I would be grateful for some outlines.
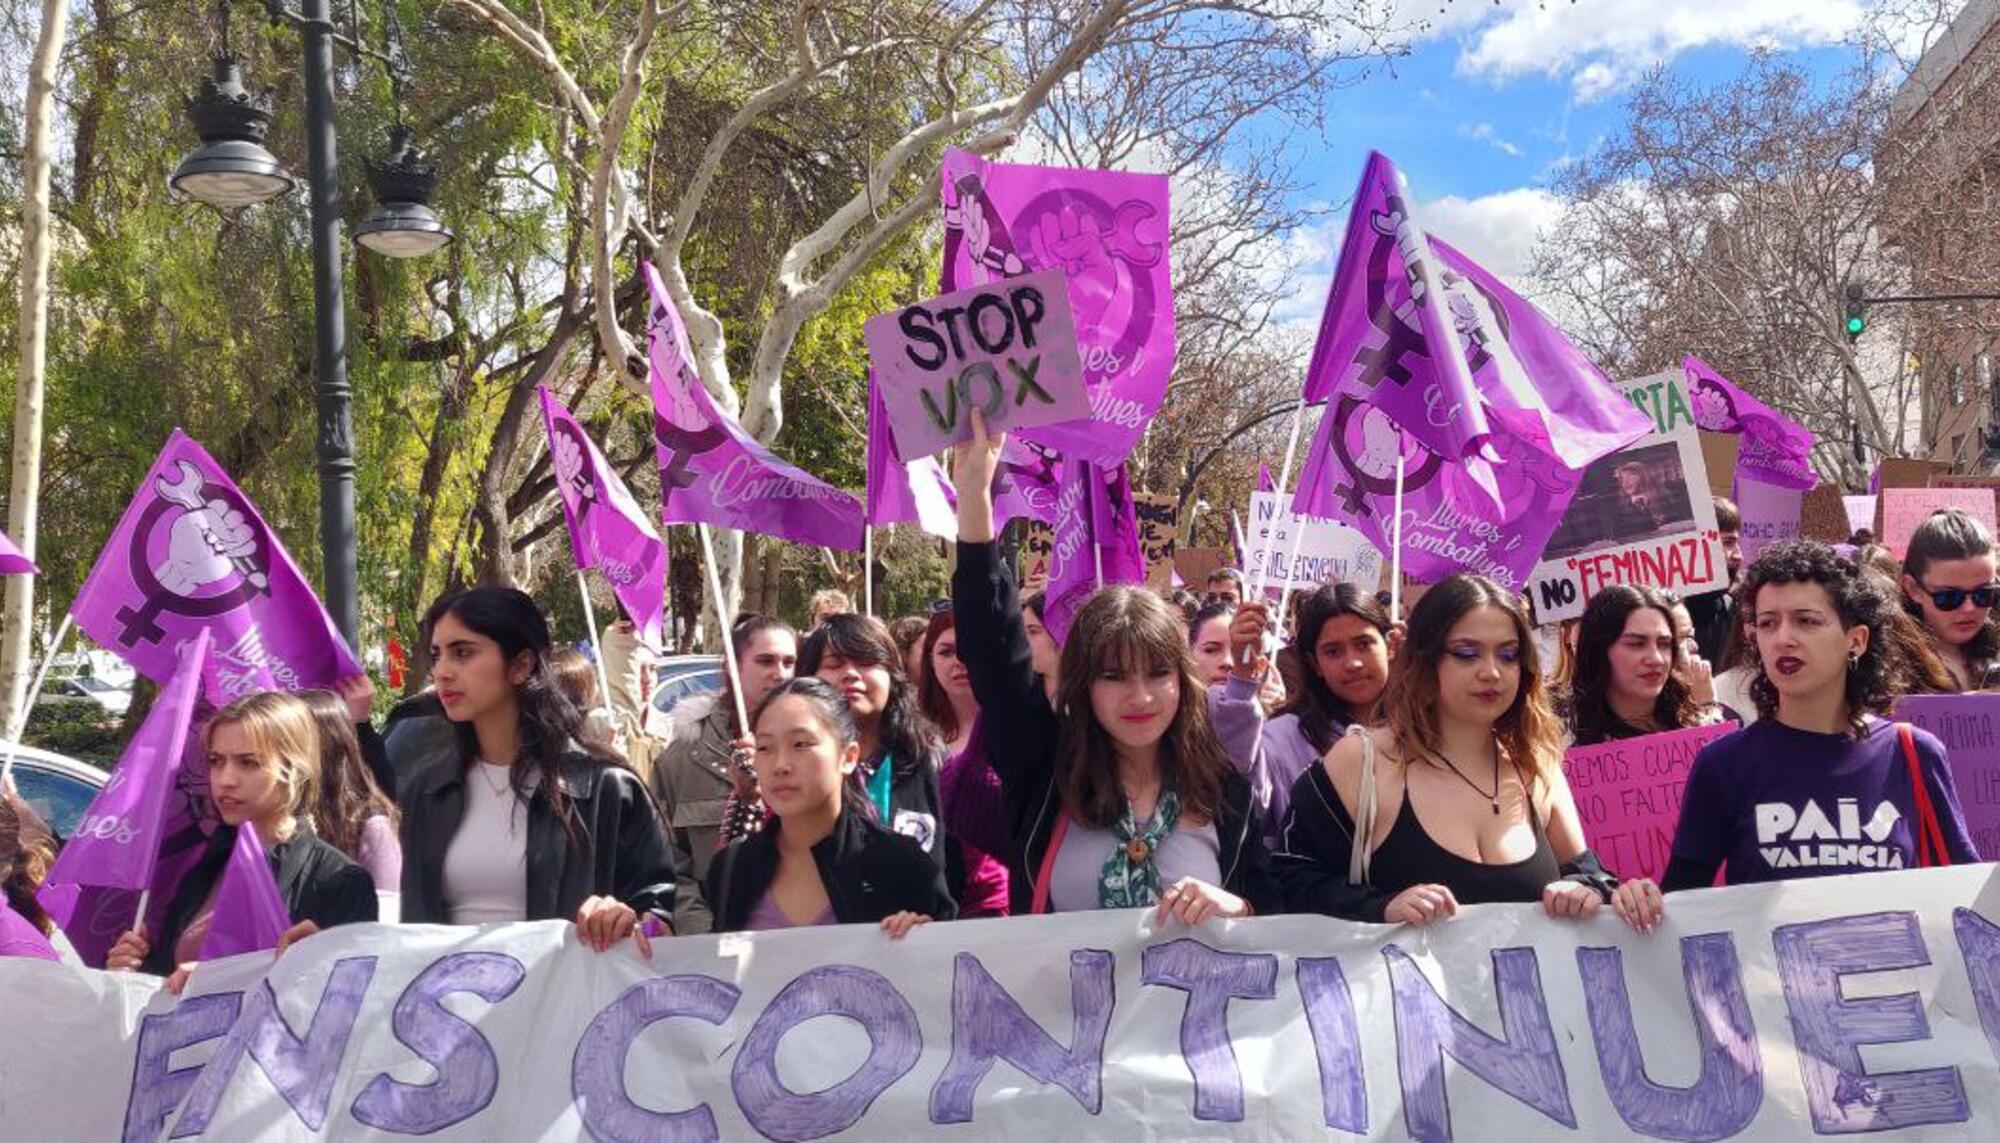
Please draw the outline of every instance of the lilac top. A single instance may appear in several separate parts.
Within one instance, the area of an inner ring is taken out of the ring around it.
[[[0,957],[20,957],[58,961],[59,957],[48,938],[24,917],[9,906],[4,899],[0,899]]]
[[[402,853],[397,831],[385,816],[377,815],[367,819],[364,823],[353,859],[370,874],[378,893],[400,893],[401,883]]]
[[[1251,786],[1253,805],[1262,818],[1263,835],[1268,848],[1276,852],[1295,782],[1323,755],[1308,742],[1295,715],[1286,714],[1267,721],[1257,697],[1259,684],[1231,675],[1222,685],[1209,687],[1209,708],[1212,724],[1224,749]]]
[[[1772,720],[1759,721],[1701,749],[1689,773],[1671,856],[1711,870],[1720,862],[1728,885],[1916,867],[1914,790],[1895,723],[1872,718],[1864,737],[1806,732]],[[1913,733],[1920,766],[1953,864],[1980,861],[1968,834],[1942,744],[1929,732],[1918,728]]]
[[[833,909],[829,903],[814,919],[803,926],[796,925],[787,918],[775,900],[772,890],[767,889],[750,909],[743,926],[743,931],[772,931],[792,928],[833,925],[837,923]]]

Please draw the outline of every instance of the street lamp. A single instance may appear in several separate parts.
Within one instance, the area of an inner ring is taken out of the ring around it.
[[[347,376],[333,76],[333,44],[385,64],[399,108],[391,155],[368,170],[378,205],[355,231],[359,244],[391,257],[412,257],[433,252],[453,239],[428,203],[437,172],[411,144],[412,133],[400,123],[400,100],[410,70],[393,10],[384,11],[386,51],[377,51],[335,30],[328,0],[302,0],[298,11],[277,0],[264,0],[269,20],[299,28],[302,39],[315,316],[314,374],[318,408],[316,458],[320,481],[320,524],[325,603],[351,647],[360,647],[351,385]],[[221,45],[212,74],[188,106],[202,143],[178,165],[169,182],[175,190],[223,210],[241,210],[291,190],[296,180],[262,144],[272,118],[269,95],[252,96],[242,85],[239,67],[229,48],[229,2],[218,0]]]

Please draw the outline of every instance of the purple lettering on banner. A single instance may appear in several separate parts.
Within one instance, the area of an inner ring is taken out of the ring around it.
[[[1358,1134],[1368,1133],[1365,1070],[1360,1048],[1358,1023],[1348,985],[1338,959],[1330,958],[1300,958],[1297,963],[1297,983],[1315,1047],[1326,1126]]]
[[[648,1027],[663,1020],[684,1016],[718,1026],[729,1018],[741,995],[739,988],[708,976],[682,975],[645,981],[629,988],[592,1020],[577,1044],[572,1060],[572,1093],[583,1124],[595,1140],[715,1140],[720,1137],[712,1111],[705,1103],[684,1111],[662,1112],[643,1107],[632,1099],[625,1088],[626,1057],[633,1042]]]
[[[1848,999],[1843,996],[1843,976],[1924,966],[1931,963],[1914,912],[1894,911],[1777,927],[1772,936],[1815,1132],[1823,1134],[1864,1133],[1967,1120],[1971,1112],[1955,1066],[1876,1074],[1869,1074],[1858,1050],[1861,1045],[1910,1042],[1931,1037],[1922,998],[1916,993]]]
[[[1399,1075],[1406,1126],[1412,1137],[1423,1142],[1453,1138],[1443,1060],[1448,1055],[1470,1073],[1573,1130],[1577,1125],[1533,949],[1507,948],[1493,950],[1493,987],[1505,1037],[1489,1035],[1449,1006],[1413,959],[1397,944],[1383,949],[1391,977]]]
[[[811,1140],[842,1131],[859,1121],[875,1099],[915,1066],[922,1052],[922,1033],[915,1011],[888,980],[876,972],[852,966],[838,965],[810,969],[787,984],[763,1011],[750,1030],[730,1075],[738,1106],[754,1128],[768,1139],[786,1141]],[[860,1068],[844,1080],[818,1092],[796,1093],[785,1087],[777,1073],[776,1056],[783,1037],[798,1024],[822,1016],[843,1016],[859,1024],[869,1039],[870,1052]]]
[[[971,1122],[977,1087],[998,1060],[1006,1060],[1041,1085],[1059,1084],[1092,1116],[1101,1112],[1103,1051],[1115,1000],[1112,953],[1101,950],[1072,950],[1070,960],[1073,1025],[1069,1048],[1063,1048],[995,981],[975,955],[961,952],[955,957],[952,1002],[952,1053],[930,1096],[930,1120],[938,1124]]]
[[[188,1096],[171,1138],[194,1136],[205,1132],[246,1051],[308,1130],[317,1132],[323,1129],[332,1092],[358,1012],[376,968],[376,956],[344,958],[335,964],[303,1038],[294,1034],[283,1017],[268,979],[253,991],[225,1041],[204,1068]]]
[[[517,958],[500,953],[470,952],[452,954],[428,966],[400,995],[391,1015],[395,1037],[436,1070],[438,1078],[429,1084],[410,1084],[381,1073],[372,1078],[354,1102],[351,1112],[356,1121],[379,1130],[400,1134],[428,1134],[471,1118],[489,1104],[499,1083],[499,1065],[493,1048],[476,1027],[443,1007],[444,998],[466,992],[495,1004],[511,995],[527,977],[526,968]]]
[[[1586,1006],[1606,1091],[1623,1122],[1636,1133],[1682,1142],[1726,1139],[1747,1127],[1758,1114],[1763,1097],[1762,1064],[1733,938],[1724,932],[1682,938],[1682,973],[1700,1049],[1701,1071],[1693,1086],[1665,1086],[1650,1080],[1636,1029],[1620,951],[1615,948],[1579,948],[1577,955]]]
[[[1228,1005],[1231,999],[1274,999],[1279,962],[1273,955],[1226,953],[1191,939],[1184,938],[1147,947],[1142,954],[1142,981],[1145,985],[1170,987],[1188,993],[1180,1030],[1182,1055],[1194,1079],[1194,1116],[1199,1120],[1239,1122],[1244,1118],[1244,1093],[1228,1027]]]
[[[122,1138],[127,1143],[156,1139],[199,1075],[201,1065],[169,1070],[169,1061],[175,1052],[224,1035],[234,1021],[243,1001],[241,992],[226,992],[185,999],[169,1012],[142,1019],[135,1056],[132,1088],[128,1100]]]
[[[1954,932],[1965,964],[1981,1026],[1996,1061],[2000,1061],[2000,928],[1972,909],[1961,907],[1953,911]]]

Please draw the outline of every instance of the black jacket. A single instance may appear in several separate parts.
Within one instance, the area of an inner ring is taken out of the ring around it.
[[[986,752],[1000,779],[1010,820],[1011,852],[1003,856],[1009,866],[1011,907],[1015,915],[1030,913],[1037,877],[1062,808],[1056,786],[1054,759],[1059,724],[1038,676],[1034,673],[1013,572],[1000,555],[997,544],[959,542],[952,588],[959,649],[980,707]],[[1280,911],[1281,901],[1267,875],[1263,833],[1247,780],[1232,769],[1224,778],[1224,801],[1216,820],[1224,889],[1247,899],[1259,914]]]
[[[945,867],[949,851],[944,828],[939,778],[943,757],[940,748],[918,758],[894,758],[890,781],[889,818],[882,823],[894,832],[913,839],[941,869]]]
[[[914,911],[942,921],[956,918],[957,909],[945,886],[943,870],[911,837],[890,830],[848,804],[829,835],[810,850],[838,923],[875,923],[900,911]],[[763,831],[724,849],[710,866],[705,892],[714,914],[714,932],[739,931],[776,876],[779,860],[777,841],[783,820],[775,818]]]
[[[371,876],[334,847],[319,838],[302,822],[293,839],[270,847],[265,851],[289,916],[294,923],[310,920],[323,929],[350,923],[378,921],[378,900]],[[153,936],[141,970],[164,977],[176,968],[175,948],[187,927],[206,902],[225,869],[236,840],[237,827],[223,825],[210,838],[199,862],[180,882],[159,933]]]
[[[572,919],[588,896],[609,895],[664,922],[671,922],[676,868],[656,807],[643,781],[630,771],[574,750],[565,756],[557,780],[582,830],[582,850],[573,849],[547,798],[538,793],[528,801],[527,920]],[[407,923],[448,923],[443,872],[446,851],[462,822],[465,809],[465,763],[453,758],[436,764],[415,779],[401,798],[402,920]]]

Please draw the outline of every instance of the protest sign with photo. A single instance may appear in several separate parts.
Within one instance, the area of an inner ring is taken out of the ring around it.
[[[1930,731],[1943,743],[1970,839],[1980,854],[1990,860],[2000,854],[2000,693],[1976,693],[1960,695],[1927,695],[1906,697],[1897,704],[1894,716]]]
[[[1643,877],[1659,880],[1668,864],[1685,784],[1696,754],[1707,744],[1740,728],[1737,723],[1729,722],[1569,749],[1563,761],[1564,774],[1572,791],[1584,833],[1604,865],[1626,879]]]
[[[1774,544],[1799,539],[1804,493],[1797,489],[1782,487],[1746,478],[1738,481],[1736,502],[1740,516],[1740,537],[1742,558],[1745,563],[1752,562],[1763,549]]]
[[[1634,406],[1653,417],[1656,432],[1589,465],[1529,580],[1529,591],[1539,623],[1579,616],[1592,595],[1615,582],[1649,584],[1686,596],[1721,589],[1728,581],[1696,423],[1687,400],[1685,377],[1677,370],[1630,381],[1621,387]]]
[[[899,461],[907,462],[943,451],[972,435],[970,410],[980,409],[990,430],[1027,428],[1089,418],[1091,411],[1064,274],[1051,269],[956,291],[868,319],[862,328],[868,353],[892,426]]]
[[[1134,493],[1133,506],[1139,532],[1139,541],[1147,572],[1146,584],[1156,589],[1166,588],[1170,585],[1174,569],[1174,551],[1178,536],[1176,509],[1178,503],[1172,495],[1158,493]]]
[[[1899,561],[1903,558],[1913,533],[1935,510],[1956,507],[1983,523],[1989,535],[1995,530],[1995,499],[1989,490],[1974,488],[1885,488],[1880,495],[1881,541]]]
[[[1054,527],[1037,520],[1027,520],[1023,531],[1022,552],[1021,593],[1025,596],[1042,590],[1046,587],[1053,559]]]
[[[1350,582],[1366,590],[1376,590],[1383,568],[1382,555],[1359,530],[1343,523],[1295,513],[1289,507],[1290,498],[1277,492],[1252,494],[1244,572],[1249,579],[1281,592],[1286,587],[1306,591],[1323,583]]]

